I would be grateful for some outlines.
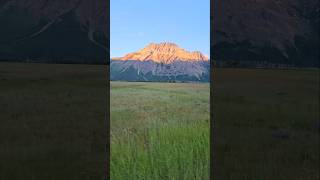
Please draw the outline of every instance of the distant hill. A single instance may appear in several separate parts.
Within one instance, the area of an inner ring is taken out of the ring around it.
[[[287,64],[297,66],[319,66],[319,34],[320,12],[319,0],[240,0],[223,0],[212,3],[212,25],[213,29],[211,37],[212,37],[212,53],[211,58],[223,62],[232,60],[231,64],[236,64],[245,61],[259,62],[278,64]]]
[[[109,4],[103,0],[34,0],[0,0],[0,60],[15,61],[26,61],[64,63],[86,63],[103,64],[107,62],[109,38]]]
[[[200,81],[207,82],[209,81],[210,67],[210,63],[209,59],[200,52],[190,52],[185,50],[181,48],[177,45],[173,43],[160,43],[158,44],[152,43],[144,48],[136,52],[130,53],[120,58],[112,58],[110,65],[110,80],[137,81],[169,81],[173,82],[180,81],[178,82],[185,81],[183,82],[192,81]]]

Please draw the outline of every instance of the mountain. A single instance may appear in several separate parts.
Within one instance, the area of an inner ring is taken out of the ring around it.
[[[212,59],[220,61],[226,61],[231,60],[237,63],[244,61],[264,61],[268,63],[278,63],[289,64],[297,66],[319,66],[319,34],[320,12],[319,0],[276,0],[272,1],[268,0],[224,0],[212,2],[212,14],[211,21],[213,30],[211,43]]]
[[[298,66],[319,66],[319,35],[320,11],[319,0],[236,0],[223,0],[212,3],[211,14],[212,31],[211,50],[211,59],[224,62],[231,61],[238,63],[245,61],[253,62],[260,61],[271,63],[280,63]],[[37,62],[93,63],[105,63],[105,57],[108,57],[109,41],[109,3],[105,0],[0,0],[0,52],[0,60],[21,61],[33,60]]]
[[[148,45],[144,48],[136,52],[130,53],[120,58],[112,58],[110,65],[110,80],[137,81],[185,81],[183,82],[192,81],[209,81],[210,67],[210,63],[209,59],[200,52],[196,51],[192,52],[187,51],[181,48],[177,45],[173,43],[169,43],[160,43],[158,44],[152,43]]]
[[[142,49],[136,52],[132,53],[130,53],[121,58],[115,58],[113,59],[124,60],[138,60],[143,61],[148,60],[152,60],[159,63],[170,63],[176,60],[187,61],[205,61],[209,59],[203,55],[202,54],[202,53],[198,51],[194,52],[189,52],[177,46],[176,44],[172,43],[165,42],[165,43],[156,44],[154,43],[149,44],[149,45]]]
[[[27,61],[63,63],[91,63],[104,64],[107,60],[109,45],[109,3],[104,0],[12,0],[0,0],[0,23],[2,26],[0,29],[0,60],[15,61]]]

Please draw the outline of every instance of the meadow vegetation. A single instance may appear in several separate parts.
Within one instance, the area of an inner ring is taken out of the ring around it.
[[[209,102],[209,83],[172,83],[128,82],[111,82],[111,179],[117,180],[128,179],[136,180],[145,179],[165,180],[170,179],[201,180],[209,178],[210,145]]]
[[[90,65],[61,65],[0,63],[0,179],[57,179],[102,179],[106,172],[107,115],[108,103],[107,67]],[[319,179],[319,70],[279,70],[217,69],[215,76],[212,105],[214,128],[213,173],[215,179],[236,180],[256,179],[311,180]],[[139,83],[111,82],[111,178],[116,179],[179,179],[209,179],[209,84],[171,83]]]
[[[314,180],[319,179],[320,151],[320,141],[319,136],[320,130],[319,107],[319,70],[289,70],[241,69],[217,69],[215,76],[213,95],[214,130],[213,173],[215,179],[234,180],[263,179],[267,180],[271,179],[280,180]]]
[[[22,179],[73,180],[102,179],[106,174],[106,149],[107,139],[106,114],[108,106],[107,82],[106,79],[107,70],[106,66],[92,65],[35,64],[15,63],[0,63],[0,179],[6,180],[7,179],[18,180]]]

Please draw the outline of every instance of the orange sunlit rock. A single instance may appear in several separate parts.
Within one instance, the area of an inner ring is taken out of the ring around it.
[[[173,43],[166,42],[164,43],[158,43],[160,44],[152,43],[150,44],[144,48],[136,52],[130,53],[120,58],[112,58],[115,60],[137,60],[141,61],[152,60],[159,63],[163,63],[167,64],[172,62],[176,60],[185,61],[205,61],[209,60],[208,57],[204,56],[201,52],[197,51],[191,52],[185,50],[181,48],[177,45]]]

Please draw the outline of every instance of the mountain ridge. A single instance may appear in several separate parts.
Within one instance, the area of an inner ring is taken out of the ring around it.
[[[151,43],[137,52],[130,53],[120,58],[112,58],[110,64],[110,80],[131,81],[151,81],[174,82],[188,82],[192,81],[205,82],[209,82],[210,66],[210,60],[198,51],[190,52],[183,49],[174,43],[165,42],[163,43]]]
[[[74,63],[97,64],[104,64],[108,63],[109,41],[109,19],[108,15],[109,9],[109,4],[103,0],[63,0],[0,0],[0,24],[5,24],[0,30],[0,61],[12,61],[31,62],[56,63]]]
[[[258,61],[275,64],[288,64],[300,67],[319,67],[319,46],[320,8],[318,0],[279,0],[275,1],[261,0],[225,0],[212,2],[211,25],[212,29],[211,52],[210,58],[217,61],[226,62],[230,60],[231,64],[247,61]],[[19,61],[25,62],[30,59],[36,62],[71,63],[109,63],[108,55],[109,51],[109,3],[103,0],[0,0],[0,23],[2,27],[0,31],[0,60]]]
[[[208,57],[204,56],[200,51],[192,51],[192,52],[184,50],[184,49],[179,47],[177,44],[169,42],[164,42],[160,43],[151,43],[146,46],[142,49],[139,50],[135,52],[129,53],[122,57],[118,58],[111,58],[114,60],[131,60],[144,61],[151,60],[158,63],[163,63],[167,64],[172,63],[172,62],[177,60],[184,61],[209,61]]]
[[[275,1],[263,0],[240,0],[236,1],[230,0],[216,1],[212,5],[211,27],[214,27],[212,31],[211,49],[213,53],[211,54],[212,59],[223,62],[232,61],[239,64],[244,61],[264,61],[267,63],[286,64],[301,67],[319,67],[319,44],[320,6],[318,0],[279,0]]]

